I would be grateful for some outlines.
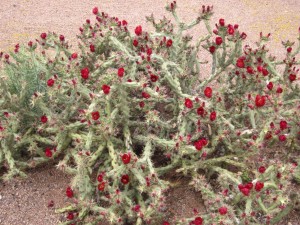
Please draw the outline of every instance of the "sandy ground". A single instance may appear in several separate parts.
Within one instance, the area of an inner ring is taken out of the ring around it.
[[[121,1],[113,0],[74,0],[70,1],[62,0],[0,0],[0,51],[7,52],[14,49],[14,45],[18,43],[25,43],[39,37],[40,33],[48,31],[53,31],[63,35],[76,46],[76,35],[79,31],[78,29],[86,19],[93,17],[91,11],[94,6],[98,6],[99,10],[129,21],[131,31],[139,24],[146,28],[150,28],[146,23],[144,17],[153,13],[158,18],[163,17],[166,0],[125,0]],[[281,46],[281,40],[291,40],[296,41],[300,24],[300,0],[208,0],[204,1],[192,0],[178,0],[179,14],[185,20],[192,20],[203,4],[214,5],[215,14],[212,19],[212,24],[217,22],[219,18],[223,18],[229,23],[240,25],[240,29],[249,35],[245,44],[252,44],[258,39],[260,30],[265,34],[272,33],[271,52],[277,54]],[[60,215],[55,214],[53,208],[62,206],[66,200],[64,194],[70,178],[50,166],[46,168],[30,171],[28,180],[17,180],[4,184],[0,184],[0,225],[7,225],[55,225],[64,218]],[[171,214],[179,216],[191,215],[193,207],[203,211],[203,206],[197,195],[185,187],[180,187],[169,191],[168,209]],[[298,225],[297,215],[292,218],[288,218],[281,224]],[[202,33],[203,27],[198,26],[190,34],[197,36]],[[54,199],[54,207],[48,207],[48,202]]]

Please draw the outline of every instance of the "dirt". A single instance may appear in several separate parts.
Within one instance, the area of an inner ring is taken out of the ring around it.
[[[161,18],[166,13],[163,9],[167,1],[163,0],[128,0],[124,1],[114,0],[75,0],[68,2],[64,0],[1,0],[0,9],[0,51],[8,52],[14,50],[14,45],[18,43],[22,44],[39,37],[42,32],[53,31],[64,35],[69,42],[76,46],[76,35],[79,31],[78,29],[85,20],[92,17],[91,9],[96,5],[100,10],[128,21],[130,30],[140,24],[148,30],[150,25],[145,23],[145,17],[153,13],[157,18]],[[205,1],[186,0],[178,1],[179,13],[182,19],[189,21],[193,19],[201,8],[202,4],[213,5],[215,13],[212,19],[212,24],[216,23],[219,18],[223,18],[229,23],[240,25],[240,30],[245,31],[248,37],[244,44],[252,44],[258,39],[260,30],[265,34],[272,33],[272,41],[270,47],[271,53],[278,55],[281,50],[281,40],[289,40],[296,41],[300,24],[300,0],[294,0],[211,0]],[[26,180],[17,179],[7,183],[0,183],[0,225],[44,225],[55,225],[65,219],[63,215],[56,214],[54,209],[61,207],[66,204],[65,191],[70,178],[54,168],[52,165],[30,171]],[[200,211],[205,210],[200,197],[185,184],[169,190],[167,200],[167,214],[170,221],[175,217],[192,216],[194,207]],[[295,225],[299,224],[299,212],[295,211],[281,224]],[[190,35],[199,36],[204,29],[202,25],[191,30]],[[51,200],[55,201],[53,207],[47,207]]]

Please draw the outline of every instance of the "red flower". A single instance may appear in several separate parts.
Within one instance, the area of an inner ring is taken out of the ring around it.
[[[213,121],[215,120],[217,116],[215,111],[211,112],[210,116],[210,120]]]
[[[123,26],[127,26],[128,24],[129,23],[125,20],[123,20],[122,23]]]
[[[197,109],[197,114],[203,117],[205,116],[205,111],[203,107],[202,106]]]
[[[219,208],[219,212],[222,216],[223,215],[227,214],[227,208],[226,207],[223,207]]]
[[[72,191],[71,187],[67,187],[66,191],[66,195],[68,198],[72,198],[74,196],[73,189]]]
[[[250,190],[253,188],[253,184],[254,183],[250,182],[248,183],[244,186],[244,187]]]
[[[216,45],[221,45],[223,41],[222,37],[216,37],[216,41],[215,39],[216,43]]]
[[[74,214],[71,212],[69,212],[67,218],[69,220],[73,220],[74,218]]]
[[[290,74],[289,76],[289,80],[292,82],[296,80],[296,75],[294,74]]]
[[[228,26],[227,31],[227,32],[229,35],[233,35],[235,31],[233,27],[232,26]]]
[[[273,84],[274,83],[270,82],[267,84],[267,88],[270,90],[274,89],[273,88]]]
[[[146,104],[142,101],[140,102],[139,103],[140,108],[143,108],[145,105]]]
[[[60,41],[64,41],[65,39],[64,35],[60,35],[59,39],[60,37]]]
[[[291,53],[292,49],[291,47],[288,47],[287,50],[288,53]]]
[[[44,115],[42,116],[41,116],[40,120],[42,123],[46,123],[48,120],[48,118]]]
[[[122,160],[124,164],[129,164],[131,160],[131,155],[128,153],[126,153],[122,155]]]
[[[283,120],[281,121],[280,122],[280,129],[282,130],[287,129],[287,122]]]
[[[265,105],[266,100],[264,99],[267,97],[263,96],[257,95],[255,99],[255,104],[257,107],[261,107]]]
[[[102,91],[105,93],[103,94],[107,94],[106,95],[110,93],[110,86],[104,84],[103,86],[102,84]]]
[[[212,88],[208,87],[206,87],[204,91],[205,96],[209,98],[213,97],[212,96]]]
[[[191,99],[187,98],[185,100],[185,106],[188,108],[192,108],[193,107],[193,103]]]
[[[245,196],[249,196],[250,192],[251,191],[247,188],[243,188],[240,190]]]
[[[225,20],[222,18],[220,18],[219,21],[220,26],[225,26]]]
[[[247,66],[247,71],[249,74],[253,74],[254,72],[253,68],[249,66]]]
[[[264,76],[268,76],[269,75],[269,71],[265,68],[264,69],[263,67],[262,72]]]
[[[81,72],[81,77],[86,80],[87,79],[89,78],[89,69],[86,67],[82,69]]]
[[[197,140],[199,141],[194,142],[194,146],[198,151],[202,151],[201,150],[203,146],[202,142],[200,141],[202,140]]]
[[[152,50],[153,49],[149,48],[147,50],[147,55],[151,56],[150,55],[152,54]]]
[[[150,94],[149,94],[146,92],[142,92],[142,97],[147,99],[151,97]]]
[[[102,182],[103,180],[103,175],[101,174],[100,173],[97,177],[98,182]]]
[[[47,86],[52,87],[53,86],[55,81],[54,80],[50,78],[47,82]]]
[[[95,47],[92,43],[90,46],[90,50],[91,52],[95,52]]]
[[[50,148],[46,148],[45,151],[45,153],[46,157],[51,158],[52,156],[52,152]]]
[[[263,190],[264,185],[265,184],[259,181],[257,181],[255,185],[255,189],[257,192],[261,191],[262,188]]]
[[[72,53],[71,57],[72,59],[76,59],[78,57],[77,53]]]
[[[200,217],[196,217],[194,221],[194,225],[202,225],[203,223],[203,219]]]
[[[279,135],[279,141],[283,142],[286,141],[286,136],[284,135]]]
[[[96,7],[94,7],[92,11],[93,14],[97,15],[98,13],[98,8]]]
[[[43,33],[39,36],[43,39],[46,39],[47,38],[47,34],[45,33]]]
[[[267,169],[263,166],[260,166],[258,169],[259,173],[263,174],[266,170]]]
[[[99,191],[104,191],[105,187],[105,182],[100,182],[102,183],[99,183],[97,188],[98,188]]]
[[[138,37],[139,36],[142,34],[142,26],[140,25],[136,27],[135,29],[135,33]]]
[[[158,76],[153,74],[150,75],[150,79],[152,82],[156,82],[158,80]]]
[[[98,120],[100,117],[100,115],[98,111],[93,112],[91,113],[93,121],[94,120]]]
[[[164,225],[170,225],[170,223],[166,221],[165,221],[161,224]]]
[[[121,79],[124,75],[125,71],[123,67],[121,68],[119,68],[118,71],[118,75]]]
[[[245,58],[243,57],[239,57],[241,58],[238,58],[236,62],[236,66],[239,68],[245,68],[245,63],[244,62]]]
[[[283,90],[281,87],[278,87],[276,91],[276,93],[280,94],[281,92],[282,94]]]
[[[169,39],[166,44],[167,47],[171,47],[173,42],[171,39]]]
[[[133,45],[136,47],[137,47],[139,43],[135,38],[133,41]]]
[[[125,174],[126,175],[122,175],[121,180],[121,182],[125,185],[129,183],[129,175]]]
[[[210,53],[213,54],[215,52],[216,48],[215,46],[210,46],[209,49]]]

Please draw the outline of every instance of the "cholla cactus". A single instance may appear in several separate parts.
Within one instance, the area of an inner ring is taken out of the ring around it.
[[[196,19],[187,24],[180,20],[176,12],[177,5],[175,1],[165,7],[175,18],[175,24],[164,18],[158,22],[152,15],[146,19],[154,26],[156,32],[148,33],[140,26],[135,27],[134,34],[129,33],[126,21],[99,12],[98,8],[92,9],[97,19],[93,25],[88,19],[80,29],[78,52],[71,51],[68,43],[62,35],[43,33],[34,45],[31,41],[27,47],[17,47],[15,52],[4,58],[1,87],[1,122],[0,126],[1,142],[0,161],[10,169],[6,178],[22,173],[20,169],[53,160],[62,155],[63,159],[57,164],[58,168],[74,176],[70,186],[66,188],[66,195],[74,200],[72,204],[58,212],[68,212],[66,224],[96,224],[103,219],[113,224],[156,224],[164,208],[164,195],[169,183],[162,178],[164,173],[175,171],[194,177],[194,186],[201,191],[209,209],[207,214],[181,220],[193,224],[232,224],[256,224],[261,221],[274,222],[287,213],[295,197],[278,188],[279,181],[274,178],[275,171],[286,172],[287,164],[279,168],[269,167],[264,175],[253,172],[254,167],[246,158],[257,157],[264,148],[279,143],[288,148],[291,153],[299,149],[299,101],[296,65],[300,63],[295,60],[300,48],[293,50],[290,42],[284,43],[287,53],[284,60],[278,61],[268,55],[265,43],[268,37],[261,36],[256,48],[243,47],[243,40],[248,36],[235,25],[226,24],[221,18],[213,31],[208,21],[212,14],[212,7],[202,7]],[[218,194],[206,180],[197,174],[205,171],[208,179],[218,174],[218,182],[231,191],[230,196]],[[208,34],[194,41],[183,32],[204,22]],[[211,74],[203,80],[199,79],[203,63],[211,63]],[[282,196],[272,203],[268,194],[262,194],[256,199],[254,189],[267,192],[270,187],[272,196]],[[264,216],[263,220],[256,215],[248,217],[256,206]],[[166,156],[164,164],[157,164],[154,155]],[[200,51],[212,55],[210,60],[199,58]],[[249,183],[244,184],[245,177],[240,176],[242,171],[248,174]],[[278,69],[279,64],[286,67],[281,74]],[[280,214],[278,207],[283,208],[283,204],[288,207]],[[246,199],[243,195],[248,196],[251,190],[251,198]],[[284,186],[289,187],[288,178]]]

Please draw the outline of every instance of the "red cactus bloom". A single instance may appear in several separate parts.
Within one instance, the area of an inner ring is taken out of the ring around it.
[[[60,35],[59,37],[61,42],[62,40],[62,43],[65,39],[64,35]]]
[[[263,67],[262,72],[264,76],[268,76],[269,75],[269,71],[265,68],[264,69]]]
[[[69,220],[73,220],[74,219],[74,215],[73,212],[69,212],[67,218]]]
[[[156,82],[158,80],[158,76],[153,74],[150,75],[150,79],[152,82]]]
[[[135,29],[135,33],[138,37],[139,36],[142,34],[142,26],[140,25],[136,27]]]
[[[296,80],[296,74],[290,74],[289,76],[289,80],[292,82]]]
[[[102,183],[99,183],[97,188],[98,188],[99,191],[104,191],[105,187],[105,182],[100,182]]]
[[[233,27],[231,26],[230,25],[227,29],[227,32],[229,35],[233,35],[235,31]]]
[[[250,190],[253,188],[253,183],[252,182],[248,182],[245,186],[244,184],[244,187]]]
[[[252,74],[254,74],[254,71],[252,67],[251,66],[247,66],[247,73]]]
[[[187,98],[185,98],[185,106],[188,108],[192,108],[193,107],[193,103],[191,99]]]
[[[89,69],[86,67],[82,69],[81,72],[81,77],[86,80],[87,79],[89,78]]]
[[[258,107],[263,107],[265,105],[266,99],[265,98],[267,97],[263,96],[257,95],[255,99],[255,105]]]
[[[43,115],[42,117],[41,115],[40,121],[43,123],[47,123],[48,119],[47,116]]]
[[[72,191],[71,187],[67,187],[66,191],[66,195],[68,198],[72,198],[74,196],[73,189]]]
[[[265,184],[259,181],[257,181],[255,185],[255,189],[257,192],[261,191],[262,188],[263,190],[264,185]]]
[[[166,44],[166,45],[168,48],[172,46],[173,42],[171,39],[169,39]]]
[[[143,108],[145,105],[146,104],[142,101],[140,102],[139,103],[140,108]]]
[[[129,175],[125,174],[126,175],[122,175],[121,180],[121,181],[124,185],[128,184],[130,179],[129,180]]]
[[[194,225],[202,225],[203,223],[203,219],[200,217],[196,217],[194,221]]]
[[[212,96],[212,88],[208,87],[206,87],[204,91],[204,95],[209,98],[213,97]]]
[[[281,120],[283,121],[280,121],[279,125],[280,123],[280,129],[282,130],[287,129],[287,125],[288,125],[286,121],[285,120]]]
[[[100,182],[104,181],[103,180],[103,174],[99,174],[97,177],[97,181]]]
[[[267,88],[270,90],[272,90],[274,86],[272,82],[270,82],[267,84]]]
[[[106,84],[102,85],[102,90],[104,93],[104,94],[108,95],[110,92],[110,86],[108,85],[104,85]]]
[[[40,36],[41,38],[45,40],[47,38],[47,34],[46,33],[42,33]]]
[[[222,18],[220,18],[219,21],[220,26],[225,26],[225,20]]]
[[[90,46],[90,50],[91,52],[95,52],[95,47],[92,43]]]
[[[78,56],[78,54],[76,53],[72,53],[71,58],[72,59],[76,59]]]
[[[222,37],[216,37],[216,41],[215,39],[216,45],[220,45],[224,42],[223,41]]]
[[[161,224],[164,225],[170,225],[170,223],[166,221],[165,221]]]
[[[210,116],[210,120],[213,121],[216,119],[217,115],[215,111],[211,112]]]
[[[45,153],[46,157],[51,158],[52,156],[52,152],[50,148],[46,148],[45,151]]]
[[[291,47],[288,47],[287,50],[288,53],[291,53],[292,49]]]
[[[215,46],[210,46],[209,49],[210,53],[213,54],[215,52],[216,48]]]
[[[199,140],[194,142],[194,146],[198,151],[202,151],[201,150],[203,146],[202,142]]]
[[[219,211],[220,215],[224,215],[227,214],[227,210],[228,211],[226,207],[222,207],[218,209],[220,210]]]
[[[152,54],[152,50],[153,49],[149,48],[147,50],[147,55],[151,56],[150,55]]]
[[[279,141],[283,142],[286,141],[286,136],[284,135],[279,135]]]
[[[266,170],[267,169],[263,166],[260,166],[258,169],[259,173],[263,174]]]
[[[147,99],[151,97],[150,94],[149,94],[146,92],[142,92],[142,97]]]
[[[97,7],[94,7],[92,11],[93,14],[97,15],[99,11]]]
[[[197,114],[203,117],[204,117],[206,112],[205,111],[203,107],[201,105],[197,110]]]
[[[94,120],[98,120],[100,117],[100,113],[97,111],[95,111],[91,113],[93,121]]]
[[[119,68],[118,71],[118,75],[121,79],[124,75],[125,71],[123,67],[121,68]]]
[[[276,93],[280,94],[281,92],[282,94],[283,90],[281,87],[278,87],[276,91]]]
[[[136,47],[137,47],[139,43],[135,38],[133,41],[133,45]]]
[[[131,160],[131,155],[128,153],[126,153],[122,155],[122,160],[124,164],[129,164]]]
[[[125,20],[123,20],[122,23],[123,26],[127,26],[128,24],[129,23]]]
[[[51,78],[47,81],[47,86],[52,87],[54,85],[55,81]]]
[[[236,62],[236,66],[239,68],[245,68],[245,61],[244,63],[245,58],[243,57],[239,57],[241,58],[238,58]]]

